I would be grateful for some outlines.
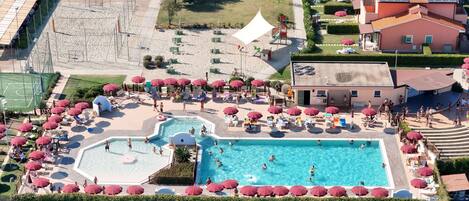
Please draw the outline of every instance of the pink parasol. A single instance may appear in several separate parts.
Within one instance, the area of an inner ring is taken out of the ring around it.
[[[341,39],[341,44],[344,45],[348,45],[349,46],[355,44],[354,40],[349,38],[343,38],[345,39]]]
[[[384,188],[378,187],[373,189],[372,188],[371,194],[373,197],[378,198],[385,198],[389,196],[389,191]]]
[[[195,80],[191,83],[195,86],[200,86],[198,87],[205,86],[207,85],[207,81],[203,79],[198,79],[196,80]]]
[[[119,85],[118,85],[114,83],[110,83],[103,86],[103,91],[107,93],[114,92],[118,90],[120,88]]]
[[[82,113],[82,110],[81,110],[77,108],[71,108],[68,112],[68,113],[70,116],[74,116],[78,115]]]
[[[32,130],[33,126],[31,123],[23,123],[19,126],[18,130],[21,132],[28,132]]]
[[[122,192],[122,187],[118,185],[107,185],[109,186],[105,186],[104,190],[104,194],[109,195],[116,195]]]
[[[40,162],[35,161],[31,161],[25,164],[25,168],[30,171],[36,171],[42,168],[42,166]]]
[[[469,57],[466,57],[465,59],[464,57],[464,61],[463,59],[464,63],[469,63]]]
[[[271,106],[268,108],[268,112],[272,114],[279,114],[283,112],[283,109],[281,107],[277,106]]]
[[[252,80],[251,83],[252,86],[257,87],[261,87],[265,85],[263,84],[265,84],[263,80],[259,80],[255,79],[257,80]]]
[[[43,151],[39,151],[37,150],[35,151],[31,151],[33,152],[29,153],[28,158],[32,160],[41,160],[45,158],[45,153]]]
[[[257,193],[257,187],[251,186],[243,186],[243,188],[242,186],[240,190],[241,194],[242,194],[246,196],[255,196]]]
[[[425,177],[433,175],[433,170],[429,167],[422,167],[417,170],[417,171],[420,176],[424,176]]]
[[[80,189],[78,185],[72,184],[67,184],[63,187],[62,192],[67,193],[75,193],[80,191]]]
[[[336,114],[339,113],[340,109],[339,111],[339,108],[332,106],[327,107],[325,109],[326,113],[332,114]]]
[[[223,111],[225,115],[233,115],[238,113],[239,112],[237,108],[235,107],[225,107]]]
[[[221,184],[215,183],[211,183],[209,184],[208,184],[206,189],[210,192],[215,193],[215,192],[219,192],[224,190],[224,186]]]
[[[136,185],[131,185],[133,186],[128,186],[126,192],[130,195],[140,195],[144,193],[144,188],[142,186]]]
[[[366,107],[368,108],[365,108],[361,111],[363,115],[364,114],[366,116],[373,116],[377,114],[376,110],[372,108]]]
[[[290,194],[294,196],[302,196],[307,194],[308,190],[303,186],[298,185],[296,186],[292,186],[290,189]]]
[[[409,154],[416,153],[417,150],[416,150],[415,146],[410,144],[405,144],[407,145],[403,145],[401,148],[401,151],[404,153]]]
[[[351,190],[355,195],[360,196],[364,196],[368,194],[369,193],[368,189],[363,186],[354,186]]]
[[[306,108],[304,111],[305,114],[309,116],[314,116],[320,113],[320,112],[317,108],[311,107],[310,108]]]
[[[224,187],[224,188],[228,189],[232,189],[237,187],[239,185],[237,181],[232,179],[229,179],[224,181],[223,180],[222,184]]]
[[[335,197],[341,197],[346,195],[346,189],[343,187],[339,186],[335,186],[329,189],[329,194]]]
[[[62,122],[63,119],[64,118],[58,115],[53,115],[49,117],[48,120],[49,122],[53,122],[58,123]]]
[[[188,186],[185,190],[186,195],[201,195],[203,193],[203,189],[201,187],[197,186],[193,185],[195,186]]]
[[[55,107],[51,109],[51,113],[54,114],[62,114],[65,110],[65,108],[63,107]]]
[[[32,180],[34,181],[32,182],[34,186],[36,186],[38,188],[43,188],[49,185],[50,183],[48,179],[44,178],[37,178]]]
[[[215,80],[217,81],[213,81],[211,84],[212,87],[217,88],[224,87],[226,84],[227,83],[223,80]]]
[[[270,186],[264,186],[257,188],[257,195],[260,196],[266,197],[267,196],[271,196],[273,193],[273,188]]]
[[[164,84],[167,86],[176,86],[178,85],[178,81],[176,79],[172,78],[167,78],[164,80]]]
[[[52,142],[52,138],[51,138],[47,136],[42,136],[40,137],[35,141],[37,145],[46,145],[51,143]]]
[[[467,69],[465,70],[469,69],[469,63],[465,63],[461,65],[462,70],[463,69]]]
[[[6,126],[2,124],[0,124],[0,133],[4,133],[6,130]]]
[[[47,122],[42,125],[43,129],[48,130],[52,130],[57,128],[58,126],[58,124],[57,123],[52,121],[49,121]]]
[[[407,139],[416,141],[422,139],[423,137],[420,132],[415,131],[411,131],[406,134]]]
[[[70,105],[70,101],[67,99],[62,99],[64,100],[60,100],[55,103],[55,106],[58,107],[68,107]]]
[[[138,84],[145,82],[145,78],[142,76],[135,76],[132,78],[132,82]]]
[[[177,80],[178,85],[181,86],[185,86],[190,84],[191,82],[191,80],[185,78],[181,78]]]
[[[151,85],[155,87],[159,87],[164,86],[164,81],[160,79],[155,79],[151,80]]]
[[[88,184],[84,189],[85,193],[88,194],[97,194],[101,193],[103,189],[102,188],[101,186],[94,184]]]
[[[233,80],[228,84],[233,88],[242,88],[240,87],[244,86],[244,82],[240,80]]]
[[[252,120],[257,120],[263,117],[263,115],[261,113],[254,111],[250,112],[247,114],[247,116],[248,118]]]
[[[25,137],[21,136],[17,136],[13,137],[10,141],[10,144],[14,146],[24,146],[22,145],[26,144],[27,140]]]
[[[410,180],[412,181],[410,182],[413,187],[422,189],[427,187],[428,183],[427,185],[427,182],[421,179],[412,179],[414,180]]]
[[[74,107],[75,108],[82,110],[86,109],[90,107],[89,103],[85,102],[78,102],[80,103],[76,103]]]
[[[346,11],[337,11],[333,14],[338,17],[343,17],[347,16],[347,15]]]
[[[318,197],[322,197],[326,195],[327,195],[328,191],[325,187],[321,186],[316,186],[311,189],[311,194],[314,196]]]
[[[276,186],[274,187],[273,188],[273,194],[277,196],[284,196],[288,194],[289,193],[289,189],[284,186]]]
[[[297,116],[301,115],[302,112],[301,109],[300,109],[296,107],[291,107],[293,108],[289,108],[287,111],[287,115],[288,114],[291,116]]]

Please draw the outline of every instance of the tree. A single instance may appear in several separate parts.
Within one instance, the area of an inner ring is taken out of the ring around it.
[[[177,12],[181,10],[181,4],[177,1],[179,0],[164,0],[162,6],[163,9],[167,11],[168,17],[168,24],[171,25],[172,23],[173,17],[177,15]]]
[[[182,163],[189,162],[189,160],[191,156],[191,154],[188,148],[184,147],[178,147],[177,149],[176,147],[175,153],[174,151],[176,161],[179,163]]]

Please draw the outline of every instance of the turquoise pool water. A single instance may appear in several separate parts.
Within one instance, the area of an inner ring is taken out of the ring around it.
[[[189,131],[192,127],[195,129],[195,133],[197,140],[201,140],[202,138],[200,136],[200,131],[204,122],[199,119],[195,118],[173,118],[161,124],[159,128],[158,133],[156,136],[151,138],[151,142],[156,145],[160,146],[164,145],[168,143],[168,138],[173,135],[180,132],[189,132]],[[205,125],[209,131],[211,129],[209,125]]]

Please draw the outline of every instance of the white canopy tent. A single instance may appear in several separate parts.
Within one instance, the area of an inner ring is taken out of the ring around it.
[[[259,10],[256,15],[245,27],[233,34],[233,38],[234,37],[238,39],[244,43],[244,45],[247,45],[261,36],[270,31],[275,27],[271,25],[271,24],[264,19],[262,15],[260,10]]]

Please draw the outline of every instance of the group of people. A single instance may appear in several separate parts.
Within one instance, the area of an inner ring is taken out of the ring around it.
[[[205,125],[202,125],[200,132],[200,134],[203,138],[204,137],[208,134],[208,131]],[[189,132],[191,135],[195,135],[195,129],[193,126],[190,130],[189,128]]]
[[[152,151],[153,149],[153,153],[157,154],[158,153],[162,156],[163,154],[163,150],[161,146],[159,146],[158,152],[157,150],[155,146],[153,146]],[[106,140],[104,144],[105,144],[105,152],[110,152],[110,144],[109,140]],[[127,143],[129,150],[132,150],[132,139],[130,137],[127,139]],[[150,139],[147,137],[145,137],[144,142],[146,144],[150,143]]]

